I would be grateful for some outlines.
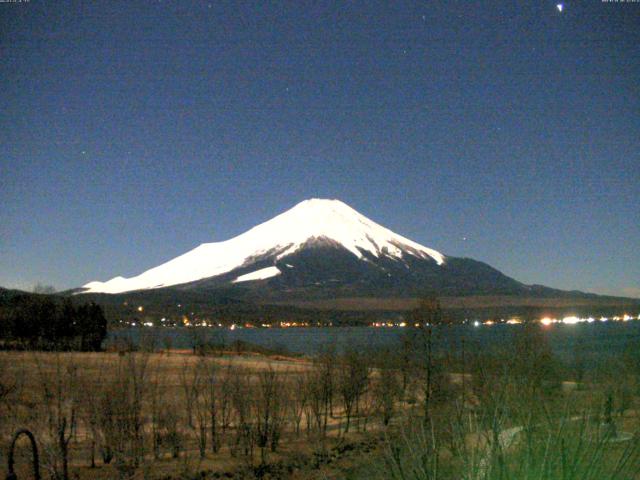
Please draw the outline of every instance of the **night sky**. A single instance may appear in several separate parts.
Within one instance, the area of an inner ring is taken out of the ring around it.
[[[310,197],[337,198],[396,232],[446,254],[481,259],[522,282],[640,298],[640,3],[566,2],[562,12],[549,1],[490,1],[304,3],[152,1],[25,1],[0,4],[0,286],[30,289],[38,282],[62,289],[120,275],[129,276],[158,265],[202,243],[228,239]]]

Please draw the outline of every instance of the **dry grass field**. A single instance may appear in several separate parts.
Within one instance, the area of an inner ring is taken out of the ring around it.
[[[38,441],[44,478],[68,479],[182,478],[385,479],[557,479],[640,479],[640,450],[636,433],[640,430],[640,362],[631,358],[610,360],[585,372],[569,371],[554,360],[535,334],[494,355],[479,351],[454,352],[444,357],[432,357],[424,350],[399,349],[393,352],[326,352],[312,359],[249,354],[194,355],[192,351],[75,353],[33,352],[0,352],[0,464],[4,473],[12,432],[28,427]],[[28,444],[22,439],[17,444],[17,478],[30,478]]]
[[[367,405],[366,420],[360,411],[356,422],[350,418],[350,432],[345,436],[345,413],[336,396],[336,406],[329,406],[326,389],[337,388],[322,384],[328,377],[321,377],[319,364],[306,359],[250,354],[225,354],[203,357],[188,351],[173,350],[161,353],[92,353],[0,352],[0,365],[3,388],[0,461],[5,465],[11,433],[20,428],[29,428],[39,441],[43,469],[53,476],[63,477],[66,469],[73,478],[127,478],[132,471],[145,478],[182,477],[204,471],[237,476],[252,475],[256,466],[285,464],[290,474],[313,463],[317,449],[328,451],[339,442],[365,440],[365,424],[371,432],[375,405]],[[28,457],[21,455],[16,468],[24,475],[29,472]],[[26,455],[27,442],[20,441],[17,449]],[[65,448],[68,465],[64,467],[61,453]],[[68,445],[61,448],[61,435]]]

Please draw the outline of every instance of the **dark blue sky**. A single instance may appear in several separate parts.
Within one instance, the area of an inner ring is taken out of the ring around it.
[[[73,2],[32,0],[27,3],[0,3],[0,206],[0,286],[30,288],[37,282],[64,288],[121,275],[134,275],[205,242],[224,240],[266,220],[308,197],[338,198],[396,232],[448,254],[479,259],[526,283],[640,297],[640,3],[566,2],[562,14],[553,2],[352,2],[344,4],[240,2]]]

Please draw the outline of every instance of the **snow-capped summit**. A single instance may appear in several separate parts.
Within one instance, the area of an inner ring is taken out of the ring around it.
[[[358,259],[366,261],[370,258],[397,260],[404,260],[409,257],[429,261],[441,266],[446,260],[444,255],[401,236],[374,222],[339,200],[310,199],[234,238],[221,242],[203,244],[176,258],[132,278],[116,277],[106,282],[91,281],[83,287],[85,293],[118,293],[136,290],[151,289],[183,284],[227,274],[241,268],[244,273],[231,280],[234,283],[262,280],[282,274],[276,263],[314,243],[322,243],[346,250]],[[259,262],[255,269],[251,270],[251,265]],[[265,261],[271,264],[265,267]],[[290,265],[284,268],[294,268]]]

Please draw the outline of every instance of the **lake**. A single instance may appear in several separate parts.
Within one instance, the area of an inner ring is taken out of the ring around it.
[[[106,342],[119,338],[127,338],[138,344],[142,338],[152,338],[160,349],[168,337],[173,348],[191,348],[195,334],[207,341],[227,344],[239,340],[259,345],[270,349],[285,350],[296,353],[312,355],[333,344],[339,351],[349,346],[360,349],[393,348],[399,345],[402,338],[414,329],[406,328],[380,328],[364,327],[241,329],[232,330],[219,328],[172,328],[138,327],[111,332]],[[535,325],[540,328],[553,351],[564,360],[571,361],[579,350],[583,357],[607,357],[622,353],[636,342],[635,348],[640,348],[640,321],[625,322],[600,322],[571,325],[558,324],[547,326]],[[493,349],[509,345],[523,325],[496,324],[491,326],[458,325],[450,327],[440,327],[437,331],[442,340],[442,348],[447,348],[463,339],[470,348]]]

